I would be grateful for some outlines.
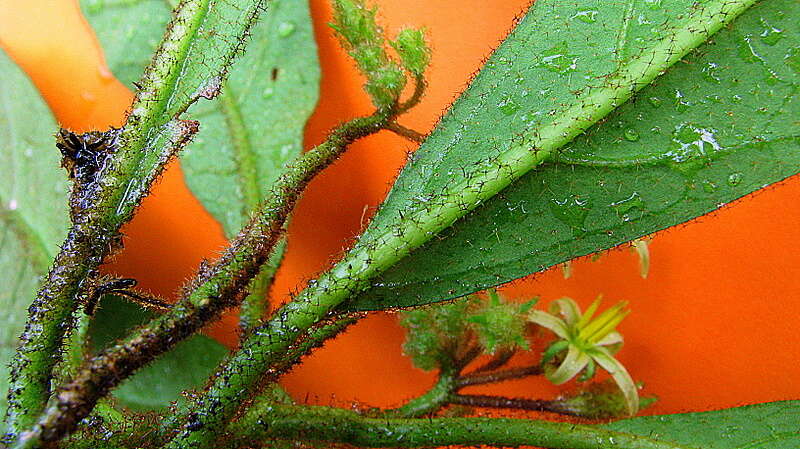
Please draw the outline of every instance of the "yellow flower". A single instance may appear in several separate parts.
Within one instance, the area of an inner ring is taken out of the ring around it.
[[[567,382],[586,368],[590,378],[593,372],[595,363],[610,373],[622,392],[630,415],[634,415],[638,411],[639,405],[638,391],[631,377],[623,365],[612,356],[624,340],[616,327],[630,311],[624,308],[628,303],[621,302],[606,310],[594,319],[592,319],[600,304],[601,298],[596,299],[583,314],[574,300],[565,297],[554,301],[550,307],[550,313],[538,310],[532,311],[529,315],[529,320],[554,332],[560,338],[545,353],[543,360],[546,361],[562,351],[567,350],[565,358],[556,370],[547,374],[548,379],[557,385]]]

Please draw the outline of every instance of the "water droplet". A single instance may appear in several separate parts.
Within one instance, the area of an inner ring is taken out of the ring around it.
[[[497,104],[498,108],[504,115],[508,116],[512,115],[517,112],[520,108],[518,104],[514,102],[512,98],[507,98],[502,100]]]
[[[715,137],[715,130],[703,128],[687,123],[676,125],[676,127],[672,135],[672,147],[670,151],[667,155],[674,166],[686,174],[696,171],[708,162],[714,154],[722,150],[721,146],[717,141]]]
[[[713,193],[717,190],[718,186],[713,182],[709,180],[704,180],[702,183],[703,190],[707,193]]]
[[[791,69],[800,75],[800,47],[792,47],[787,53],[784,58],[787,63]]]
[[[263,90],[262,95],[264,99],[266,99],[271,98],[274,94],[274,88],[272,87],[267,87]]]
[[[575,15],[570,18],[573,19],[577,19],[585,23],[596,23],[596,17],[599,11],[595,10],[584,10],[582,11],[578,11]]]
[[[537,66],[542,67],[554,72],[564,74],[576,71],[577,65],[577,57],[573,56],[568,53],[568,46],[566,42],[562,42],[564,43],[558,44],[543,52],[541,59]]]
[[[624,136],[626,140],[633,142],[638,141],[640,137],[639,133],[634,129],[633,128],[629,128],[624,131]]]
[[[773,46],[776,44],[784,37],[783,30],[768,26],[760,35],[764,43],[768,45]]]
[[[650,10],[657,10],[661,8],[662,0],[645,0],[645,4],[647,5]]]
[[[287,37],[291,35],[295,31],[296,27],[293,23],[289,22],[283,22],[279,24],[277,32],[280,37]]]
[[[617,213],[624,222],[628,222],[633,218],[629,212],[635,210],[644,211],[644,202],[638,192],[634,192],[629,196],[621,200],[611,203],[610,205]]]
[[[741,103],[742,99],[742,97],[741,96],[737,94],[738,95],[733,95],[732,100],[733,103]]]
[[[705,79],[711,82],[718,84],[721,82],[719,75],[716,71],[718,67],[717,63],[709,62],[701,69],[701,71]]]
[[[658,97],[653,96],[648,98],[649,103],[655,108],[657,108],[661,106],[662,102],[662,100]]]
[[[731,186],[736,186],[741,183],[741,182],[743,178],[743,174],[740,172],[736,172],[731,174],[730,174],[727,179],[727,183]]]
[[[96,97],[92,92],[88,91],[83,91],[80,96],[85,101],[90,102],[94,102],[96,99]]]
[[[684,112],[692,105],[687,101],[686,101],[684,96],[682,92],[678,90],[675,91],[674,103],[675,107],[678,112]]]
[[[584,226],[586,218],[591,208],[589,201],[576,195],[572,195],[561,200],[553,199],[549,202],[550,209],[554,216],[562,222],[570,227],[574,236],[578,237],[584,235],[587,231]]]

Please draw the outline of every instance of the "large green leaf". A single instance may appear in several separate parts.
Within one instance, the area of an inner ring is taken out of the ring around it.
[[[194,116],[202,122],[201,131],[182,159],[185,174],[188,185],[214,217],[221,222],[228,238],[235,236],[287,163],[302,151],[303,129],[317,102],[320,77],[316,46],[307,1],[274,1],[253,30],[246,52],[233,68],[219,100],[209,104],[198,104]]]
[[[50,262],[66,232],[69,223],[67,208],[68,182],[65,172],[60,168],[60,155],[54,144],[55,123],[47,107],[26,76],[4,54],[0,53],[0,153],[0,270],[3,274],[0,284],[0,307],[2,314],[0,325],[0,391],[8,391],[8,364],[17,346],[17,341],[24,325],[28,307],[36,293],[39,277],[45,274]],[[0,396],[0,416],[5,416],[6,394]]]
[[[252,29],[246,52],[230,71],[220,98],[215,101],[197,104],[192,110],[192,117],[201,121],[201,129],[182,158],[187,184],[208,210],[223,226],[226,236],[234,236],[287,162],[301,152],[303,128],[317,101],[320,75],[315,41],[307,2],[273,1],[258,23]],[[104,48],[111,71],[124,83],[131,83],[137,79],[149,61],[170,16],[168,5],[162,0],[123,3],[100,0],[83,0],[82,7]]]
[[[610,430],[632,433],[704,449],[793,449],[800,446],[800,401],[785,401],[740,407],[720,411],[641,417],[619,421],[603,426]]]
[[[622,243],[709,212],[752,191],[797,173],[800,169],[800,102],[795,95],[800,84],[800,36],[793,22],[800,13],[800,4],[792,0],[765,0],[749,10],[596,125],[567,144],[561,151],[508,187],[373,280],[371,286],[346,305],[350,311],[414,305],[449,299],[515,279],[570,259]],[[568,2],[539,0],[495,54],[405,168],[359,245],[365,248],[393,229],[403,229],[421,208],[459,183],[464,183],[532,135],[570,119],[576,105],[608,86],[603,84],[622,65],[663,38],[711,2],[694,3],[683,0],[609,2],[597,1]]]

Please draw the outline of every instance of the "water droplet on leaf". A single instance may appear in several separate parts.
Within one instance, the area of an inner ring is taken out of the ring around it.
[[[741,172],[737,172],[729,175],[727,179],[727,183],[732,186],[736,186],[741,183],[742,179],[743,179],[743,175]]]
[[[277,32],[280,37],[287,37],[291,35],[295,31],[296,27],[293,23],[289,22],[283,22],[279,24]]]

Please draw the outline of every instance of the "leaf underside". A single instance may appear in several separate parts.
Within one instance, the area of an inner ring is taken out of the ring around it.
[[[65,172],[60,167],[60,155],[54,144],[55,123],[47,107],[27,77],[6,55],[0,52],[0,149],[0,262],[0,270],[3,274],[0,284],[0,308],[2,312],[0,323],[0,392],[0,417],[5,415],[9,373],[8,365],[13,355],[27,316],[27,309],[36,292],[40,276],[45,274],[49,263],[68,227],[67,197],[68,184]]]
[[[288,161],[301,152],[303,128],[317,101],[320,75],[309,10],[305,2],[273,2],[251,32],[246,52],[232,68],[220,96],[213,101],[196,103],[190,110],[191,118],[201,121],[201,130],[181,157],[187,184],[207,209],[222,225],[227,238],[235,235]],[[117,4],[94,0],[82,2],[83,9],[104,49],[111,71],[123,82],[129,84],[138,79],[147,64],[170,17],[170,10],[162,0]],[[114,395],[123,405],[138,410],[155,409],[180,399],[180,390],[200,386],[226,352],[221,345],[203,336],[195,336],[135,375],[116,390]],[[123,336],[121,331],[143,322],[142,312],[123,302],[111,300],[104,305],[105,313],[98,316],[99,325],[93,328],[94,336],[110,343],[109,335]],[[139,319],[123,323],[115,322],[114,317],[130,315]]]
[[[736,199],[800,171],[800,103],[795,94],[800,84],[800,37],[792,22],[800,13],[800,4],[791,0],[769,0],[757,4],[596,125],[564,147],[555,157],[512,184],[372,281],[372,285],[345,305],[344,310],[369,310],[418,305],[450,299],[513,280],[576,257],[602,250],[708,213]],[[404,212],[464,177],[463,167],[471,167],[500,153],[519,135],[562,111],[582,93],[655,39],[661,39],[666,24],[674,25],[687,17],[687,1],[636,1],[610,4],[600,1],[573,3],[542,0],[536,3],[408,163],[362,240],[368,245],[371,237],[402,225]]]
[[[669,441],[705,449],[789,449],[800,447],[800,401],[782,401],[741,407],[718,411],[669,415],[641,417],[619,421],[603,426],[610,430],[632,433],[650,437],[659,440]]]

